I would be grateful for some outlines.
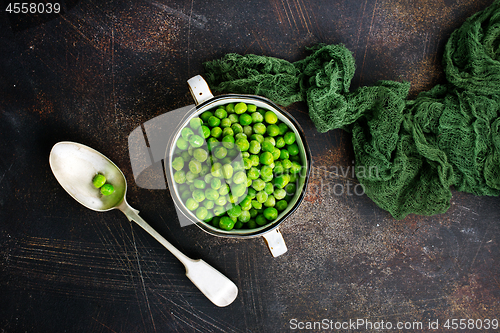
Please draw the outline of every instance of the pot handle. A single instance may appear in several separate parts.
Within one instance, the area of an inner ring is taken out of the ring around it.
[[[264,240],[265,240],[270,251],[273,256],[273,257],[277,257],[287,252],[287,247],[280,231],[277,228],[263,235]]]
[[[201,75],[198,75],[191,78],[187,81],[192,96],[194,100],[196,105],[198,105],[214,97],[210,90],[208,85]]]

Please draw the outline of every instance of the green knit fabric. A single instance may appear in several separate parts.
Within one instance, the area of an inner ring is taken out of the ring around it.
[[[351,132],[358,180],[364,185],[366,194],[380,207],[390,212],[395,218],[400,219],[411,213],[425,215],[443,213],[449,208],[453,185],[458,190],[480,195],[500,195],[500,0],[496,0],[491,6],[469,18],[460,28],[454,31],[446,45],[443,61],[447,82],[419,95],[413,101],[407,98],[410,84],[390,81],[381,81],[373,86],[365,86],[350,92],[350,83],[355,71],[355,61],[350,51],[344,45],[318,45],[309,49],[310,55],[304,59],[293,63],[272,57],[230,54],[221,59],[205,63],[206,78],[213,90],[263,95],[284,106],[299,101],[307,102],[311,119],[320,133],[340,128]]]

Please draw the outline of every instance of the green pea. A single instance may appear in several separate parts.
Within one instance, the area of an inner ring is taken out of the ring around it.
[[[195,214],[198,219],[203,220],[207,217],[208,214],[208,210],[204,207],[199,207],[196,211],[196,213]]]
[[[288,205],[287,201],[285,200],[281,200],[277,202],[276,201],[275,207],[277,210],[281,212],[282,211],[286,209]]]
[[[274,191],[274,187],[272,183],[271,182],[267,182],[269,183],[266,183],[264,190],[268,195],[271,195]]]
[[[185,171],[181,170],[174,172],[174,181],[179,184],[182,184],[186,182],[186,175]]]
[[[219,223],[219,227],[222,229],[227,230],[232,230],[235,224],[235,222],[230,218],[225,216],[223,217],[222,217]]]
[[[293,157],[290,153],[290,159],[292,162],[296,162],[300,164],[301,162],[301,160],[300,155],[296,154],[298,155],[293,155]]]
[[[234,110],[236,114],[241,114],[247,111],[247,104],[240,102],[235,105]]]
[[[200,115],[200,117],[203,121],[203,122],[207,123],[209,118],[214,115],[211,113],[213,112],[207,111],[206,111]]]
[[[210,137],[211,133],[210,129],[206,126],[202,125],[204,126],[201,126],[201,132],[202,136],[206,139]]]
[[[217,178],[221,178],[223,177],[222,170],[222,164],[217,162],[212,165],[211,172],[212,176]]]
[[[289,128],[288,127],[285,123],[279,123],[278,128],[279,126],[279,135],[283,135],[287,132]]]
[[[219,138],[222,134],[222,130],[221,128],[217,126],[218,127],[213,127],[211,131],[211,136],[215,138]]]
[[[204,191],[200,190],[201,189],[197,189],[193,191],[192,195],[193,199],[194,199],[198,202],[203,202],[201,201],[205,200],[205,196]]]
[[[278,215],[278,210],[272,207],[269,207],[264,210],[263,214],[266,219],[271,221],[276,219]]]
[[[292,163],[289,159],[286,159],[282,160],[282,165],[284,169],[290,169],[292,165]],[[282,152],[285,151],[287,150],[282,150]]]
[[[184,140],[189,141],[189,139],[194,133],[191,128],[187,127],[186,127],[181,130],[181,135]]]
[[[213,149],[213,154],[216,158],[221,159],[225,158],[227,155],[227,149],[223,146],[219,146]]]
[[[234,112],[234,104],[232,103],[230,103],[226,105],[226,110],[229,114],[230,113]]]
[[[256,199],[258,202],[263,204],[268,198],[268,194],[264,191],[261,191],[256,194]]]
[[[209,137],[207,140],[208,151],[211,152],[213,148],[219,144],[219,140],[213,137]]]
[[[294,143],[296,139],[295,134],[294,132],[289,131],[284,134],[284,140],[287,145],[290,145]]]
[[[253,130],[252,126],[248,125],[247,125],[243,127],[243,133],[249,137],[253,134]]]
[[[271,143],[273,142],[268,141],[264,141],[261,146],[262,146],[262,150],[267,152],[271,152],[271,153],[273,152],[275,148],[273,144]]]
[[[264,118],[260,113],[256,112],[251,114],[252,122],[255,123],[262,123],[264,119]]]
[[[192,198],[188,198],[186,202],[186,208],[191,211],[195,211],[199,206],[199,202]]]
[[[255,220],[257,225],[262,226],[268,223],[267,219],[261,214],[260,214],[256,216]]]
[[[268,135],[272,136],[272,137],[280,135],[279,134],[279,127],[277,125],[273,124],[272,124],[268,126],[267,127],[266,131]],[[286,143],[286,140],[285,141]]]
[[[264,141],[268,141],[269,142],[274,146],[276,145],[276,142],[274,138],[272,137],[268,137],[270,136],[266,137],[265,137]]]
[[[296,174],[300,172],[302,168],[302,166],[298,163],[294,161],[293,163],[292,161],[292,167],[291,165],[290,171],[292,174]]]
[[[259,153],[261,149],[261,145],[258,141],[254,140],[251,140],[249,144],[249,152],[253,154],[257,154]]]
[[[100,174],[96,174],[93,179],[92,182],[95,187],[98,188],[102,187],[106,182],[106,178],[104,175]],[[178,169],[177,168],[173,166],[174,168],[174,169],[178,170],[182,169],[183,165],[183,161],[181,157],[177,157],[180,158],[182,162],[182,166]]]
[[[218,117],[214,116],[211,116],[208,120],[208,122],[207,122],[209,126],[213,128],[214,127],[216,127],[220,125],[221,121]]]
[[[260,171],[260,175],[262,179],[262,180],[266,181],[270,181],[273,177],[273,169],[270,167],[266,165],[263,165]]]
[[[242,152],[241,155],[242,158],[249,158],[250,157],[250,153],[248,152]]]
[[[258,166],[260,164],[260,160],[258,155],[253,155],[251,156],[250,157],[250,161],[252,162],[252,166]]]
[[[202,165],[201,165],[200,161],[196,160],[197,159],[192,159],[189,163],[189,169],[192,173],[197,175],[198,174],[200,173],[202,169]]]
[[[227,184],[223,184],[219,190],[219,194],[221,195],[225,195],[229,193],[230,189],[229,185]]]
[[[273,163],[274,161],[273,155],[269,152],[265,152],[260,155],[260,163],[264,164],[265,165],[269,165]]]
[[[227,117],[227,113],[226,110],[222,108],[218,108],[214,113],[214,116],[220,119],[226,118]]]
[[[275,143],[276,148],[280,148],[280,149],[284,147],[285,146],[285,142],[283,137],[281,136],[277,137],[276,136],[275,142],[276,140],[276,145]]]
[[[256,111],[257,110],[257,106],[252,104],[248,104],[247,107],[247,111],[250,113],[252,113]]]
[[[210,184],[213,178],[214,180],[214,177],[210,174],[212,173],[209,173],[205,175],[204,178],[205,183]]]
[[[181,156],[185,162],[186,161],[189,160],[191,156],[189,155],[188,151],[183,151],[181,154]]]
[[[233,182],[236,184],[239,184],[246,183],[247,179],[246,173],[244,171],[240,171],[236,173],[233,178]]]
[[[233,113],[231,114],[229,114],[228,118],[231,122],[232,124],[240,122],[239,121],[239,116],[237,114]]]
[[[253,229],[257,227],[256,221],[254,219],[250,219],[246,224],[247,228],[249,229]]]
[[[231,120],[229,118],[225,118],[221,120],[220,127],[225,129],[226,128],[230,128],[230,127],[232,124]]]
[[[231,128],[235,134],[235,135],[239,133],[243,133],[243,128],[240,124],[236,123],[235,123],[231,125]]]
[[[214,216],[214,217],[211,222],[213,223],[211,224],[215,227],[219,228],[220,217],[218,216]]]
[[[242,212],[241,207],[238,205],[234,205],[236,206],[231,206],[233,207],[227,210],[227,214],[231,217],[239,217]]]
[[[193,148],[197,148],[201,147],[204,143],[205,141],[205,139],[198,135],[194,134],[189,138],[189,142],[190,144]]]
[[[266,126],[262,123],[256,123],[253,125],[253,129],[254,133],[258,134],[263,135],[266,133]],[[258,113],[253,113],[256,114]]]
[[[247,138],[246,133],[245,135],[242,131],[242,133],[237,133],[235,136],[235,140],[237,141],[239,139],[243,139],[247,140]]]
[[[100,191],[103,196],[107,196],[113,194],[115,190],[112,184],[106,183],[108,184],[105,184],[100,187]]]
[[[248,140],[243,138],[238,138],[235,143],[239,148],[242,152],[245,151],[247,151],[249,148],[249,144]]]
[[[198,189],[204,189],[206,188],[206,184],[203,180],[199,179],[195,179],[193,182],[194,187]]]
[[[252,184],[252,187],[257,191],[262,191],[265,187],[265,182],[263,180],[259,178],[260,179],[255,179]]]
[[[214,201],[215,204],[219,206],[225,206],[227,202],[227,197],[223,195],[220,196],[216,199]]]
[[[247,177],[252,180],[259,178],[260,174],[259,170],[257,168],[253,167],[251,167],[247,172]]]
[[[215,204],[213,200],[207,200],[203,201],[203,203],[204,206],[207,210],[212,209],[214,208]]]
[[[287,196],[290,196],[295,194],[296,190],[296,184],[292,183],[289,183],[285,188],[285,190],[287,194]]]
[[[224,164],[222,168],[223,177],[226,179],[230,179],[233,175],[233,167],[229,164]]]
[[[225,214],[226,212],[226,210],[224,206],[222,205],[215,205],[215,207],[213,209],[214,215],[215,215],[219,217]]]
[[[250,159],[248,158],[244,158],[243,160],[244,164],[244,168],[247,170],[251,168],[252,167],[252,163]]]
[[[257,191],[253,188],[248,188],[248,191],[247,196],[252,199],[254,199],[256,195]]]
[[[277,176],[283,174],[283,173],[285,170],[283,166],[281,161],[276,161],[275,163],[275,167],[273,169],[273,173]]]
[[[193,157],[200,162],[204,162],[206,161],[208,157],[208,153],[205,149],[201,148],[196,148],[193,153]]]
[[[278,157],[282,160],[284,160],[289,159],[290,155],[288,151],[289,150],[283,149],[280,152],[280,157]]]
[[[252,207],[251,203],[252,199],[247,195],[239,204],[240,204],[242,210],[247,211],[251,209]]]
[[[247,190],[246,184],[233,184],[235,185],[231,186],[231,191],[234,196],[239,197],[244,196]]]
[[[191,128],[193,128],[195,130],[199,128],[202,124],[202,120],[200,118],[196,117],[190,120],[190,124]]]
[[[186,180],[188,183],[192,183],[194,180],[195,179],[197,178],[197,174],[195,174],[190,171],[189,170],[186,174]]]
[[[203,221],[207,223],[211,223],[211,219],[212,220],[214,216],[212,212],[207,209],[207,214],[204,220],[203,218]]]
[[[262,209],[262,205],[263,206],[261,202],[260,204],[260,202],[256,200],[252,200],[252,207],[255,209]]]
[[[189,147],[189,143],[184,138],[180,137],[179,137],[176,143],[177,148],[179,148],[181,150],[185,150]]]
[[[259,144],[262,144],[265,140],[266,139],[262,136],[264,135],[258,134],[252,134],[250,137],[251,140],[255,140],[259,142]]]
[[[245,114],[241,114],[239,118],[239,122],[242,126],[246,126],[252,123],[252,116],[248,114],[244,113]]]
[[[264,116],[265,121],[269,124],[274,124],[278,121],[278,117],[277,116],[274,112],[270,111],[267,111]]]
[[[251,216],[248,210],[243,210],[239,216],[238,217],[238,221],[243,222],[241,223],[246,223],[250,220]]]
[[[290,179],[288,174],[283,174],[275,178],[274,179],[274,185],[278,188],[283,188],[289,183],[289,179]]]
[[[276,200],[280,200],[286,197],[286,191],[282,188],[276,188],[273,193],[273,197],[274,196]]]
[[[298,147],[296,143],[294,143],[292,144],[287,146],[287,149],[290,155],[293,156],[298,155],[299,151]]]
[[[228,136],[232,137],[234,136],[234,132],[231,127],[227,127],[223,129],[222,136],[224,137]],[[234,138],[233,141],[234,143]]]
[[[276,203],[275,197],[273,195],[269,195],[267,199],[263,204],[265,205],[263,206],[270,207],[274,207]]]
[[[206,199],[213,201],[217,200],[219,197],[220,196],[218,191],[217,190],[212,188],[209,188],[205,190],[205,195]]]
[[[188,200],[186,199],[192,198],[192,191],[188,190],[187,190],[181,193],[181,199],[184,203]]]
[[[238,220],[238,221],[235,222],[233,229],[239,229],[243,228],[244,224],[244,223]]]
[[[255,218],[258,214],[258,212],[255,208],[251,208],[249,211],[250,215],[251,218]]]
[[[281,153],[280,149],[276,148],[274,148],[274,150],[272,152],[273,158],[275,161],[279,159],[281,155]]]
[[[217,190],[222,186],[222,182],[220,178],[213,178],[210,183],[211,184],[211,188],[215,190]]]

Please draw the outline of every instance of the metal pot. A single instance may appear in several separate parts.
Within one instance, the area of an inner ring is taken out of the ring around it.
[[[196,104],[195,108],[191,109],[180,122],[170,139],[165,153],[164,166],[170,191],[179,216],[181,215],[189,221],[195,224],[204,231],[214,236],[245,239],[262,236],[266,242],[272,255],[276,257],[286,252],[287,248],[281,233],[279,227],[297,208],[304,198],[311,168],[311,154],[302,129],[294,118],[288,113],[266,98],[253,95],[247,95],[227,94],[214,97],[204,79],[199,75],[188,80],[189,87]],[[181,134],[181,130],[188,124],[190,120],[208,110],[212,110],[219,105],[242,102],[253,104],[260,108],[271,110],[277,115],[279,120],[285,123],[295,134],[300,156],[304,166],[297,181],[297,189],[287,208],[279,214],[277,220],[269,224],[253,229],[235,229],[226,231],[199,220],[194,213],[187,209],[182,200],[173,176],[174,172],[172,165],[176,141]]]

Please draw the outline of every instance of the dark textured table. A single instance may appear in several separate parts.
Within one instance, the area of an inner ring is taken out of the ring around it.
[[[132,130],[148,120],[174,109],[193,103],[185,80],[202,73],[202,62],[215,59],[229,52],[270,55],[294,61],[306,56],[305,47],[318,43],[343,43],[354,53],[357,69],[351,89],[383,79],[411,81],[413,96],[444,80],[440,60],[446,39],[467,17],[491,4],[492,0],[344,1],[125,1],[62,1],[63,15],[7,15],[2,6],[0,40],[0,331],[4,332],[286,332],[315,322],[328,323],[328,330],[336,325],[363,319],[375,325],[405,323],[404,332],[420,331],[415,324],[422,323],[425,331],[438,320],[442,332],[447,319],[471,319],[485,322],[499,317],[500,304],[499,249],[500,199],[454,192],[449,212],[433,217],[409,216],[399,222],[352,188],[358,184],[351,174],[353,155],[349,135],[341,130],[320,134],[313,127],[305,104],[298,103],[286,108],[303,126],[314,157],[313,174],[306,198],[296,213],[280,227],[289,249],[285,255],[273,259],[262,239],[236,240],[212,237],[195,226],[180,227],[169,191],[140,188],[134,181],[128,150],[128,137]],[[226,308],[216,308],[187,280],[183,266],[157,242],[118,211],[99,213],[86,209],[71,198],[55,180],[48,163],[49,150],[58,140],[78,141],[104,153],[122,169],[128,180],[128,200],[155,229],[190,257],[204,259],[232,279],[240,289],[237,300]],[[324,330],[316,324],[315,333]],[[353,330],[345,325],[343,331]]]

